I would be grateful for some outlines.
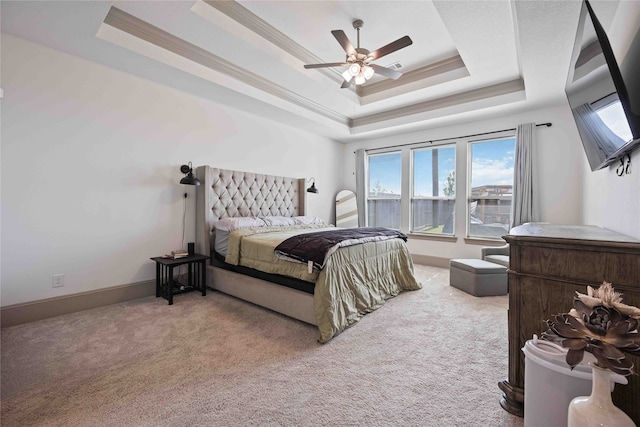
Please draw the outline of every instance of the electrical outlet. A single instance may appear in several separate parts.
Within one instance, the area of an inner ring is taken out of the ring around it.
[[[54,288],[59,287],[63,287],[64,285],[64,274],[54,274],[52,277],[52,287]]]

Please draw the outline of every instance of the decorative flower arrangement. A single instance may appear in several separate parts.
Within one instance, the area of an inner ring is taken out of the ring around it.
[[[553,320],[546,320],[549,330],[543,333],[543,338],[549,340],[561,343],[563,347],[568,349],[566,361],[572,369],[582,361],[585,351],[592,353],[596,360],[596,365],[624,376],[630,375],[634,373],[633,363],[625,357],[625,353],[640,356],[640,309],[622,303],[622,295],[614,290],[611,283],[604,282],[597,290],[588,285],[586,295],[576,292],[573,307],[569,313],[555,315]]]

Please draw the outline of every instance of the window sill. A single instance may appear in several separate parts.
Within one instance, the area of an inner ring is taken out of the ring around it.
[[[458,238],[454,235],[440,235],[436,234],[418,233],[407,233],[407,235],[410,239],[427,240],[439,241],[450,242],[456,242]]]
[[[507,243],[504,239],[500,238],[492,238],[472,237],[464,237],[465,244],[481,245],[496,246],[501,246]]]

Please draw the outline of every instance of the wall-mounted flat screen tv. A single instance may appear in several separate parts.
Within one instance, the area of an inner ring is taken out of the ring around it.
[[[591,4],[585,0],[582,7],[565,90],[591,169],[595,171],[606,167],[629,153],[640,144],[640,22],[630,22],[625,29],[626,37],[619,37],[615,51]],[[605,7],[617,6],[619,2],[603,2]]]

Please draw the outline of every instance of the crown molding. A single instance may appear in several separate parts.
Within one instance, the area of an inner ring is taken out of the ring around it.
[[[234,64],[210,52],[169,33],[145,21],[112,6],[104,20],[104,24],[165,50],[173,54],[230,77],[266,93],[322,116],[342,125],[347,126],[351,123],[351,119],[346,116],[298,94],[286,88]]]
[[[322,62],[322,60],[296,42],[238,3],[234,1],[216,1],[206,0],[202,2],[213,8],[214,8],[271,43],[284,50],[304,62]]]
[[[350,126],[353,134],[358,133],[360,129],[370,128],[379,123],[400,119],[424,113],[470,103],[508,95],[521,94],[524,99],[525,88],[523,78],[518,78],[513,80],[471,90],[448,96],[422,102],[391,110],[360,117],[352,121]]]
[[[470,75],[460,55],[456,55],[437,62],[411,71],[403,74],[401,78],[397,80],[387,79],[361,86],[356,89],[356,93],[360,96],[362,106],[363,105],[390,97],[399,95],[465,77]]]
[[[201,0],[202,3],[215,9],[224,14],[241,25],[269,42],[275,46],[306,64],[323,63],[326,61],[318,57],[298,43],[256,15],[236,1],[223,1]],[[343,80],[340,73],[330,68],[315,69],[336,82],[341,84]]]

